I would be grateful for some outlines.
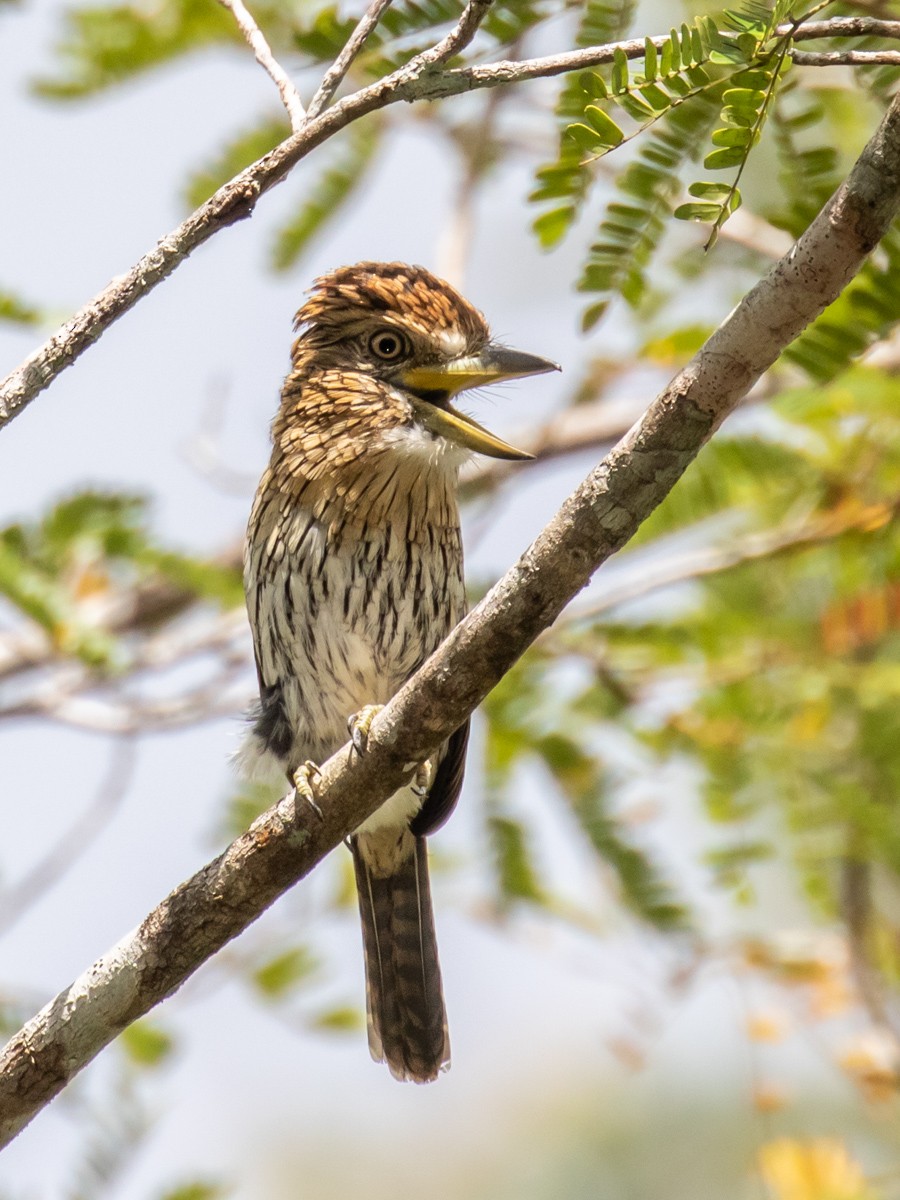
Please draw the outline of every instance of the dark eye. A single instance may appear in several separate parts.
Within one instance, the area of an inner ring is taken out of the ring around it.
[[[389,362],[394,361],[401,357],[406,351],[405,339],[397,332],[387,329],[382,329],[373,334],[370,338],[368,343],[369,349],[375,356],[384,361]]]

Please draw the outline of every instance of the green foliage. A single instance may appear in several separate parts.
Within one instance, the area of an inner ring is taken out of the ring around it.
[[[173,1038],[156,1024],[145,1019],[136,1022],[126,1028],[119,1036],[119,1044],[132,1062],[140,1067],[156,1067],[166,1060],[174,1049]]]
[[[836,300],[822,314],[785,352],[785,359],[800,366],[812,378],[824,381],[832,380],[877,339],[885,337],[895,326],[900,308],[900,233],[894,228],[882,241],[878,249]]]
[[[309,1022],[311,1028],[326,1032],[337,1033],[355,1032],[360,1029],[365,1027],[365,1017],[358,1007],[346,1005],[344,1006],[333,1006],[322,1010],[311,1018]]]
[[[547,897],[533,859],[529,836],[521,822],[495,812],[488,817],[486,828],[491,849],[500,897],[505,908],[517,901],[525,901],[540,905],[547,904]],[[492,807],[498,807],[496,800]]]
[[[579,629],[565,644],[591,662],[602,661],[605,674],[576,700],[582,710],[611,675],[629,700],[616,721],[661,758],[692,756],[702,765],[709,818],[734,832],[730,840],[720,839],[706,858],[718,883],[746,899],[755,866],[780,853],[788,832],[808,895],[830,912],[838,902],[832,863],[849,846],[890,872],[900,872],[900,844],[895,801],[900,785],[896,747],[900,731],[900,519],[900,426],[890,374],[858,367],[830,385],[792,391],[777,402],[778,442],[744,434],[714,440],[641,533],[645,543],[676,556],[686,534],[741,547],[750,534],[780,525],[795,537],[773,538],[771,553],[740,560],[693,581],[691,597],[658,606],[656,619],[630,622],[626,617]],[[681,698],[661,723],[641,717],[642,705],[658,686]]]
[[[158,4],[142,8],[135,4],[65,9],[63,34],[57,46],[58,74],[37,80],[34,86],[39,95],[56,99],[72,99],[92,95],[209,44],[236,42],[240,40],[233,17],[223,6],[202,0],[163,0]]]
[[[0,289],[0,320],[15,324],[30,326],[39,324],[45,318],[41,310],[8,291]]]
[[[185,190],[185,199],[192,209],[201,205],[220,187],[248,166],[262,157],[290,135],[290,125],[284,117],[265,117],[250,129],[231,140],[217,157],[189,180]]]
[[[622,696],[600,679],[590,698],[583,696],[572,706],[560,702],[553,662],[533,652],[503,680],[486,701],[487,832],[493,855],[499,901],[504,908],[522,902],[557,908],[542,882],[542,873],[533,857],[531,837],[524,822],[512,815],[517,771],[523,763],[536,759],[545,768],[600,863],[611,869],[618,882],[622,901],[637,915],[660,930],[682,929],[687,920],[686,910],[677,902],[649,855],[627,836],[614,812],[615,789],[596,752],[588,745],[600,721],[617,718],[622,710]]]
[[[578,289],[598,297],[583,314],[583,327],[588,330],[603,316],[612,298],[618,295],[635,308],[647,296],[650,279],[648,269],[665,230],[680,184],[679,169],[695,156],[698,148],[699,116],[703,129],[708,129],[716,107],[714,98],[698,94],[695,106],[671,109],[662,127],[641,141],[636,156],[615,182],[623,199],[610,202],[600,223],[596,239],[591,245],[578,285]]]
[[[636,0],[584,0],[579,26],[575,39],[575,44],[580,47],[602,45],[624,38],[630,29],[636,8]]]
[[[218,1200],[227,1194],[227,1189],[220,1185],[204,1181],[193,1181],[188,1183],[179,1185],[172,1189],[168,1190],[161,1196],[160,1200]]]
[[[70,654],[95,667],[109,669],[117,665],[120,655],[114,638],[94,614],[123,585],[159,575],[183,588],[188,595],[231,606],[242,601],[242,587],[238,571],[157,546],[147,529],[147,505],[143,497],[85,492],[59,503],[39,522],[12,525],[0,531],[0,595],[46,630],[55,646],[64,654]]]
[[[272,264],[278,270],[285,270],[294,265],[316,236],[326,224],[337,216],[359,187],[380,145],[382,125],[376,118],[354,124],[337,143],[337,151],[331,162],[322,172],[292,218],[278,230],[272,249]]]
[[[533,221],[540,243],[550,249],[570,230],[591,192],[597,160],[638,138],[637,154],[615,181],[622,198],[608,202],[579,281],[579,289],[599,296],[584,313],[583,324],[588,329],[603,316],[611,299],[620,295],[634,308],[648,295],[648,270],[671,218],[711,223],[709,250],[726,220],[742,203],[737,183],[773,109],[781,79],[790,66],[790,38],[772,39],[783,5],[770,9],[752,3],[725,14],[723,30],[707,15],[673,30],[661,46],[646,38],[642,73],[632,76],[626,54],[617,46],[608,78],[598,71],[583,71],[564,82],[557,107],[563,126],[558,159],[539,169],[532,201],[553,203]],[[697,181],[687,187],[694,201],[674,207],[675,197],[682,191],[682,167],[700,154],[708,136],[712,147],[703,159],[706,170],[736,170],[732,182]],[[632,126],[628,133],[609,110],[620,110]],[[719,107],[719,128],[712,129],[712,105]]]
[[[280,1000],[301,982],[309,979],[318,972],[320,964],[309,948],[301,945],[281,952],[255,969],[252,975],[252,981],[260,993],[268,1000]]]

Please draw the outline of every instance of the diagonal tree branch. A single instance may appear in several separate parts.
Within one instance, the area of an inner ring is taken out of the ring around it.
[[[198,247],[227,226],[250,216],[258,200],[314,149],[357,119],[394,103],[453,96],[475,90],[561,75],[588,67],[612,63],[618,50],[631,60],[645,55],[645,40],[637,39],[539,58],[441,70],[441,66],[471,40],[489,8],[490,0],[471,0],[454,30],[438,43],[390,75],[340,101],[313,119],[307,119],[300,130],[224,185],[127,272],[115,279],[66,323],[52,337],[0,383],[0,430],[4,427],[114,323],[175,270]],[[793,37],[826,37],[833,24],[826,21],[798,29]],[[648,39],[659,49],[668,41],[668,35]]]
[[[306,118],[306,113],[299,93],[285,71],[276,60],[266,39],[253,17],[241,0],[218,0],[223,6],[231,11],[241,32],[254,54],[257,60],[276,85],[283,104],[288,114],[293,132],[298,133]]]
[[[201,964],[245,928],[410,777],[411,764],[424,760],[456,729],[611,554],[621,547],[666,495],[716,428],[778,355],[847,285],[900,210],[900,101],[896,99],[846,181],[794,247],[744,299],[685,368],[650,406],[644,416],[570,497],[536,541],[372,723],[367,753],[360,759],[347,745],[322,766],[320,815],[292,794],[259,818],[225,852],[176,889],[143,922],[50,1003],[10,1040],[0,1057],[0,1143],[6,1143],[129,1023],[174,992]]]

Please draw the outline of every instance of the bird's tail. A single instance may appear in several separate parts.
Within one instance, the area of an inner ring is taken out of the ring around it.
[[[396,1079],[423,1082],[434,1080],[449,1061],[449,1042],[431,900],[425,839],[407,833],[402,840],[405,852],[394,862],[390,875],[376,873],[357,837],[351,840],[363,934],[366,975],[369,1050],[376,1061],[385,1061]]]

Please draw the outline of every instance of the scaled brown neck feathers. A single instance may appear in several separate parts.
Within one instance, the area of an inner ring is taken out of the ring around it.
[[[328,527],[332,534],[398,527],[403,537],[418,541],[429,527],[457,529],[459,522],[456,498],[458,469],[465,456],[414,425],[408,401],[402,393],[363,373],[333,368],[320,370],[300,359],[284,385],[280,407],[272,427],[273,448],[269,471],[275,490],[300,502],[304,510]]]

